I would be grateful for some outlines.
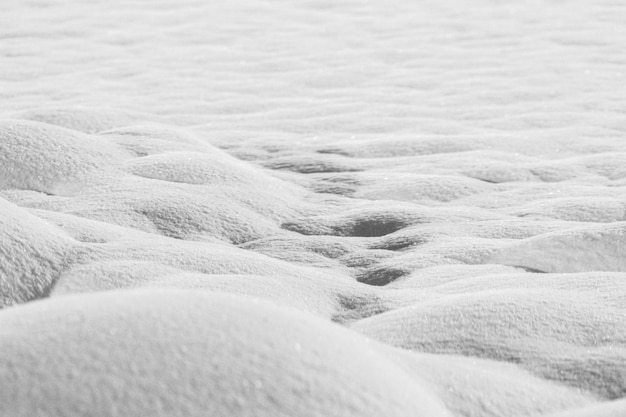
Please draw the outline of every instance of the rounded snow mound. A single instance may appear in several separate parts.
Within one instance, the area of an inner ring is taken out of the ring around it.
[[[5,358],[0,366],[0,378],[10,382],[0,393],[1,414],[15,417],[52,415],[77,416],[93,415],[104,416],[133,415],[170,416],[174,415],[197,416],[215,415],[224,416],[451,416],[438,400],[417,378],[411,376],[381,354],[377,344],[338,326],[312,318],[295,310],[280,308],[268,303],[231,296],[180,290],[143,290],[139,291],[116,291],[46,300],[6,310],[0,317],[0,357]]]
[[[386,312],[354,323],[352,328],[382,342],[407,349],[436,353],[459,354],[515,363],[539,376],[592,392],[605,398],[615,399],[626,395],[626,382],[622,377],[626,371],[624,335],[626,328],[623,318],[626,314],[623,304],[605,303],[605,297],[574,291],[547,289],[536,290],[520,289],[516,290],[492,290],[448,296],[415,305]]]
[[[626,271],[626,226],[626,222],[612,222],[614,223],[581,227],[549,233],[529,238],[506,246],[487,258],[486,262],[521,266],[547,272]]]
[[[95,176],[102,176],[102,171],[108,170],[125,158],[126,154],[116,147],[103,141],[99,141],[83,133],[43,123],[18,120],[2,120],[0,124],[0,166],[2,170],[0,177],[0,190],[13,189],[31,190],[49,194],[66,194],[67,187],[78,187]]]

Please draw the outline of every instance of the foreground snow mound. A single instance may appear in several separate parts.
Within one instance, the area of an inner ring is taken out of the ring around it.
[[[11,382],[0,391],[0,414],[21,417],[58,415],[69,416],[208,416],[451,416],[431,392],[381,353],[377,344],[340,327],[290,309],[283,309],[264,302],[231,296],[179,290],[140,290],[62,297],[5,310],[0,317],[0,358],[0,379]]]
[[[445,297],[380,314],[354,323],[352,328],[383,342],[402,348],[435,353],[460,354],[516,363],[539,376],[592,392],[606,398],[616,399],[626,395],[626,342],[623,336],[626,332],[626,311],[623,304],[606,304],[604,296],[596,297],[589,293],[545,289],[539,290],[513,290],[487,291]],[[623,293],[618,296],[623,301]]]

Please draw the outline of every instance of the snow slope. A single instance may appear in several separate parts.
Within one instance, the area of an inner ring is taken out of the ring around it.
[[[625,84],[626,6],[614,1],[381,1],[188,0],[126,1],[31,0],[0,3],[0,414],[10,416],[473,416],[623,416],[626,410],[626,160]]]

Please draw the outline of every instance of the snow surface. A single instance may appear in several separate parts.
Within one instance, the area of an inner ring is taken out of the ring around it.
[[[626,60],[626,4],[611,0],[448,1],[202,0],[30,0],[0,2],[0,415],[13,417],[62,416],[482,416],[619,417],[626,416]]]

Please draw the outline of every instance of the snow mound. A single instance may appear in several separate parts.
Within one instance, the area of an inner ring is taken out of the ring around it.
[[[327,318],[338,314],[342,306],[338,300],[343,292],[349,294],[354,286],[347,283],[337,283],[323,277],[316,277],[305,270],[293,271],[293,275],[281,271],[280,277],[258,268],[251,268],[247,273],[227,273],[236,268],[223,267],[209,273],[198,273],[164,264],[157,261],[138,261],[120,260],[88,263],[67,270],[60,277],[50,296],[54,297],[62,295],[119,289],[148,288],[165,288],[192,289],[236,294],[267,299],[279,305],[291,306]],[[268,275],[251,275],[255,269],[260,273],[264,272]],[[280,271],[279,265],[274,265],[273,271]]]
[[[220,239],[229,242],[240,243],[276,233],[279,229],[279,222],[296,214],[299,207],[306,206],[298,200],[303,191],[298,187],[275,178],[257,168],[251,167],[193,136],[175,129],[143,128],[119,129],[91,136],[45,124],[21,121],[5,121],[2,125],[2,165],[6,174],[0,180],[0,187],[13,193],[16,203],[21,196],[15,194],[15,190],[31,190],[73,197],[69,199],[43,199],[30,206],[70,214],[180,239],[199,240]],[[181,145],[190,147],[190,152],[180,152]]]
[[[382,175],[372,174],[357,176],[363,184],[354,194],[355,197],[376,200],[410,201],[425,204],[433,202],[449,202],[466,196],[483,193],[489,190],[489,185],[479,180],[457,176],[397,174],[386,173]]]
[[[461,354],[515,363],[542,377],[561,382],[609,398],[619,398],[626,395],[626,384],[622,376],[626,370],[624,333],[626,328],[623,318],[626,313],[622,305],[604,305],[601,297],[595,298],[587,293],[544,289],[540,290],[493,290],[445,297],[388,312],[355,322],[352,328],[378,340],[403,348],[436,353]]]
[[[1,378],[12,382],[0,392],[2,414],[18,417],[56,414],[68,416],[101,415],[223,415],[256,416],[295,415],[302,416],[405,416],[409,415],[452,416],[419,379],[408,374],[378,351],[377,345],[347,330],[289,309],[282,309],[263,302],[193,291],[169,290],[110,292],[52,299],[6,310],[1,317]]]
[[[51,290],[62,271],[74,253],[75,242],[61,230],[23,209],[0,198],[0,308],[46,296]]]
[[[125,153],[116,147],[78,132],[42,123],[13,120],[2,120],[0,124],[0,165],[3,169],[0,179],[0,189],[18,189],[31,190],[49,194],[63,194],[67,187],[78,187],[94,176],[101,176],[103,171],[124,160]]]
[[[128,169],[132,174],[148,178],[174,182],[203,185],[257,186],[259,177],[265,177],[270,182],[279,182],[259,170],[255,170],[217,149],[212,149],[210,153],[173,152],[148,156],[132,160],[128,165]]]
[[[485,260],[489,263],[497,263],[522,266],[546,272],[618,271],[626,271],[626,226],[626,222],[615,222],[607,225],[591,226],[549,233],[530,238],[507,246]]]
[[[522,217],[545,217],[569,221],[584,222],[602,222],[606,223],[624,221],[626,216],[626,202],[613,198],[598,198],[592,200],[588,198],[561,198],[551,200],[532,203],[516,209],[510,213]]]
[[[515,365],[494,361],[453,355],[416,353],[404,351],[395,351],[395,356],[403,365],[403,369],[420,376],[426,380],[445,403],[450,411],[459,416],[488,417],[538,415],[571,407],[588,405],[596,401],[595,397],[582,394],[579,390],[563,386],[532,375]]]

